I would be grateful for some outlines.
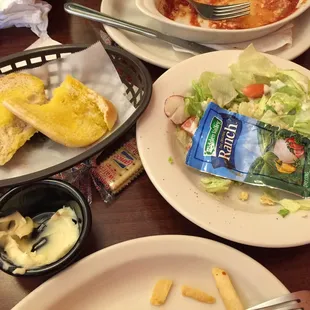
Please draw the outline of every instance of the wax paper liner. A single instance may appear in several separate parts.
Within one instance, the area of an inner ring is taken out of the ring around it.
[[[87,49],[73,54],[61,54],[62,58],[48,62],[42,66],[23,71],[34,75],[42,79],[45,85],[48,97],[50,98],[53,90],[60,85],[65,78],[67,74],[70,74],[95,91],[110,100],[115,106],[118,112],[118,120],[113,129],[112,132],[122,125],[133,113],[135,109],[128,99],[125,93],[126,89],[119,76],[110,58],[104,49],[100,41]],[[81,154],[91,147],[81,148],[69,148],[59,144],[49,139],[38,139],[36,135],[20,149],[8,163],[0,168],[0,180],[8,179],[32,173],[46,169],[69,160]],[[95,143],[100,142],[108,136],[110,132]],[[31,60],[35,62],[35,58]]]
[[[85,196],[90,204],[92,203],[92,181],[99,192],[100,192],[101,187],[93,181],[90,173],[90,169],[94,166],[95,168],[97,158],[102,155],[99,155],[85,161],[67,170],[57,174],[52,178],[63,180],[70,183],[76,187],[81,190],[81,191]],[[103,32],[105,33],[101,33],[102,38],[105,44],[110,45],[118,46],[110,37],[107,33]]]

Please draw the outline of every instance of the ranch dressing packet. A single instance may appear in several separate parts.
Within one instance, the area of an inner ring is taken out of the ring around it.
[[[200,171],[236,181],[258,186],[265,186],[282,190],[295,194],[304,198],[310,197],[310,140],[294,132],[278,128],[251,118],[223,109],[214,103],[210,103],[205,112],[193,137],[192,146],[187,155],[186,161],[187,165]]]

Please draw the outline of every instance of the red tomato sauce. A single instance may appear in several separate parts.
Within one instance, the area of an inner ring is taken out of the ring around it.
[[[209,21],[209,27],[220,29],[245,29],[258,27],[276,22],[290,15],[296,11],[296,7],[298,3],[298,0],[250,0],[251,4],[251,11],[250,15],[233,19],[218,21]],[[159,11],[165,16],[170,19],[173,20],[189,15],[190,24],[194,26],[201,26],[196,10],[185,0],[162,0]],[[198,2],[215,5],[224,5],[244,2],[244,0],[195,0]]]

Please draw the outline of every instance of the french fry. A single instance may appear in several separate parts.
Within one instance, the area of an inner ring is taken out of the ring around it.
[[[211,304],[215,303],[216,299],[213,297],[202,291],[194,288],[184,285],[182,287],[182,295],[186,297],[189,297],[198,301],[205,303]]]
[[[216,285],[218,289],[225,306],[227,310],[244,310],[244,308],[236,291],[226,271],[219,268],[212,268],[212,273],[216,283]]]
[[[164,304],[167,298],[173,283],[171,280],[164,279],[160,279],[162,280],[157,281],[153,290],[150,302],[151,302],[151,304],[155,306],[159,306]]]

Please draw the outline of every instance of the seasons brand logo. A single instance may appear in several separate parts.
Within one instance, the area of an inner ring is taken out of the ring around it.
[[[216,156],[216,151],[219,135],[221,131],[222,125],[222,121],[216,117],[213,117],[213,118],[210,125],[210,129],[205,142],[204,149],[204,156]]]

